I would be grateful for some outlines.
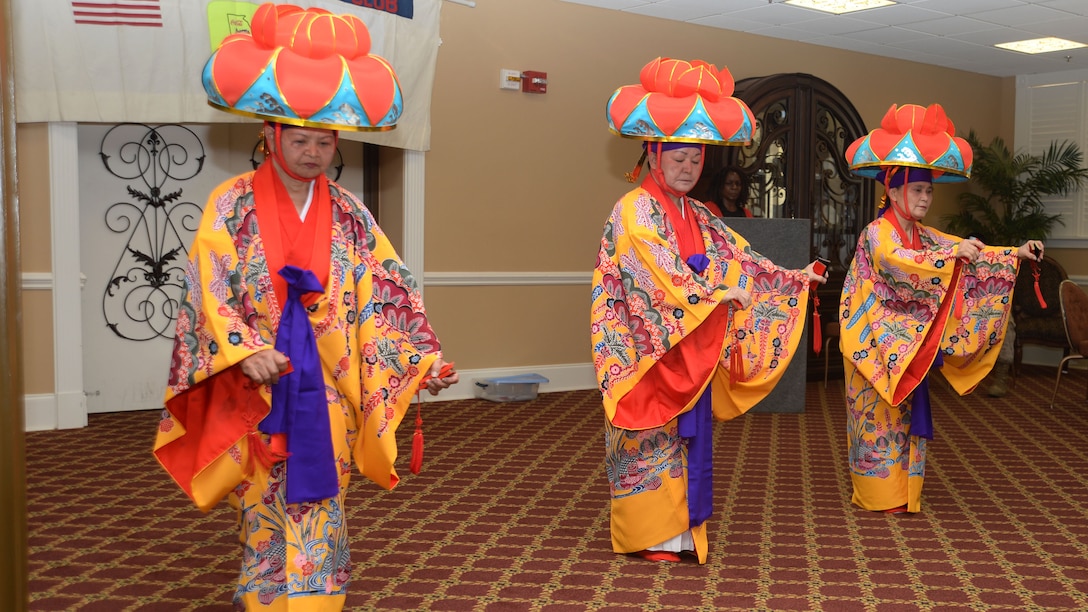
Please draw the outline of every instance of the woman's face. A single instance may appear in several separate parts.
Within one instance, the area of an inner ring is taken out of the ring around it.
[[[737,200],[740,194],[742,185],[740,176],[735,172],[730,172],[727,175],[723,184],[721,196],[725,201],[734,202]]]
[[[889,196],[895,201],[902,203],[905,196],[905,208],[914,221],[922,221],[931,206],[933,189],[932,183],[925,181],[909,182],[906,185],[894,188],[889,192]]]
[[[337,137],[333,130],[302,127],[294,127],[287,129],[281,129],[281,141],[283,160],[292,172],[306,179],[313,179],[326,171],[332,164],[336,151]],[[274,128],[266,126],[266,143],[274,140]]]
[[[662,152],[659,160],[653,152],[648,156],[652,167],[656,163],[662,172],[667,186],[678,193],[687,193],[694,187],[700,176],[703,164],[701,148],[697,146],[669,150]]]

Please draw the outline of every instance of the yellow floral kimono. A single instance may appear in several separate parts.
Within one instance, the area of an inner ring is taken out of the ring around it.
[[[243,562],[234,602],[249,609],[321,610],[342,608],[350,571],[344,496],[354,464],[364,476],[386,489],[397,485],[395,432],[423,379],[441,348],[426,318],[416,284],[371,216],[354,196],[330,182],[331,216],[331,258],[325,290],[305,311],[316,340],[335,462],[333,489],[339,481],[339,494],[316,502],[286,503],[287,479],[283,440],[257,429],[270,409],[272,388],[251,386],[237,367],[243,359],[274,344],[283,311],[276,294],[259,223],[250,173],[223,183],[211,196],[191,250],[186,275],[187,291],[177,310],[177,329],[164,412],[153,450],[158,460],[200,509],[208,511],[227,495],[240,516]],[[305,472],[289,474],[292,479],[308,479]]]
[[[923,249],[906,249],[892,222],[883,216],[870,224],[861,236],[842,291],[840,314],[840,346],[844,358],[848,423],[849,466],[854,488],[852,502],[869,510],[886,510],[906,506],[907,512],[919,512],[925,468],[927,438],[912,432],[912,411],[928,410],[928,393],[923,381],[935,366],[959,394],[969,393],[994,366],[1007,328],[1014,285],[1019,263],[1014,247],[985,247],[978,261],[968,264],[954,256],[961,239],[915,223]],[[915,420],[915,428],[927,428]]]
[[[611,533],[615,553],[639,552],[690,531],[700,564],[705,562],[707,550],[705,523],[689,516],[688,446],[677,422],[710,391],[713,418],[722,421],[742,415],[773,389],[797,351],[807,313],[808,281],[804,271],[782,269],[760,255],[701,204],[692,202],[708,264],[702,273],[694,273],[681,258],[675,232],[662,207],[644,188],[637,188],[618,201],[605,227],[593,279],[591,324],[594,363],[606,417],[606,464],[611,493]],[[746,287],[752,294],[751,308],[739,310],[721,300],[731,286]],[[710,423],[702,420],[696,428],[709,436]]]

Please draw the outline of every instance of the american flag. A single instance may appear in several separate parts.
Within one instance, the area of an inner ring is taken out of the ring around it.
[[[76,24],[93,25],[159,27],[163,26],[161,9],[159,0],[71,0],[72,11]]]

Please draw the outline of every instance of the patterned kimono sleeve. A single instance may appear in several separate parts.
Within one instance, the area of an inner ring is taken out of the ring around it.
[[[347,191],[341,191],[355,223],[355,280],[360,300],[368,297],[369,301],[360,305],[352,350],[358,360],[361,395],[358,414],[359,432],[352,454],[362,474],[383,488],[393,488],[399,480],[394,464],[397,457],[396,431],[420,390],[423,380],[436,360],[442,356],[440,343],[428,320],[417,283],[367,209]]]
[[[719,223],[710,223],[703,207],[696,207],[709,266],[701,273],[693,273],[680,256],[673,229],[660,208],[644,189],[635,189],[618,202],[605,226],[594,274],[591,321],[595,366],[607,416],[614,425],[629,429],[657,428],[691,407],[711,381],[726,348],[734,311],[723,299],[729,287],[753,284],[752,275],[775,267],[751,251],[746,242]],[[805,280],[791,287],[802,290]],[[779,280],[794,278],[784,273]]]
[[[840,306],[840,339],[844,357],[850,360],[888,403],[896,406],[911,393],[927,372],[936,355],[937,341],[942,337],[951,309],[951,301],[945,304],[947,298],[955,293],[952,287],[958,282],[959,264],[954,256],[955,248],[938,234],[923,234],[924,249],[917,251],[904,247],[890,222],[881,218],[869,224],[860,238],[854,260],[845,280]],[[919,354],[927,339],[935,335],[927,352],[920,360]]]
[[[1006,334],[1011,312],[1012,296],[1019,265],[1015,247],[985,247],[976,262],[963,264],[955,294],[960,307],[952,309],[952,316],[946,328],[940,345],[944,363],[940,371],[959,394],[967,394],[984,379],[996,361]],[[930,229],[938,241],[957,245],[960,238]]]
[[[736,283],[741,275],[738,267],[714,261],[714,253],[707,253],[712,262],[703,274],[694,274],[680,258],[679,247],[660,205],[643,189],[632,190],[615,205],[605,227],[595,268],[592,293],[591,324],[595,367],[607,417],[614,425],[627,429],[644,429],[661,426],[692,405],[709,378],[723,349],[728,318],[718,308],[729,282]]]
[[[728,228],[726,223],[718,217],[708,220],[715,238],[715,246],[720,250],[730,250],[728,258],[738,263],[742,273],[739,283],[752,294],[751,306],[747,309],[734,311],[731,332],[725,351],[721,354],[713,381],[713,402],[715,418],[727,420],[743,414],[760,402],[774,389],[797,354],[807,318],[810,286],[805,271],[781,267],[752,249],[748,241]],[[734,351],[740,357],[734,360]]]
[[[258,308],[245,278],[246,272],[236,240],[245,223],[256,223],[244,215],[253,208],[248,175],[223,183],[210,197],[191,249],[185,275],[184,294],[178,305],[176,332],[163,414],[154,448],[156,458],[201,509],[209,509],[242,478],[240,441],[268,412],[269,399],[265,390],[252,388],[237,366],[243,359],[268,346],[258,330]],[[248,269],[259,268],[260,262],[250,262]],[[268,280],[266,297],[271,295],[271,284]]]
[[[174,353],[180,360],[172,365],[166,400],[209,377],[237,364],[257,351],[270,347],[274,326],[268,319],[278,319],[278,310],[263,254],[252,249],[252,239],[257,233],[256,220],[252,213],[252,193],[242,179],[222,185],[210,197],[190,251],[184,286],[184,296],[179,304]]]

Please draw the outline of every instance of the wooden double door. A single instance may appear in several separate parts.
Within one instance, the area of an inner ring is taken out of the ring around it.
[[[845,271],[852,260],[859,234],[875,215],[873,181],[853,176],[845,159],[845,150],[854,140],[868,133],[863,121],[850,101],[830,83],[809,74],[793,73],[750,78],[737,82],[734,95],[748,104],[756,118],[756,129],[751,143],[744,146],[708,147],[703,176],[695,192],[706,199],[717,200],[706,191],[714,175],[725,166],[738,166],[749,176],[750,196],[748,204],[754,215],[767,218],[810,219],[811,257],[822,256],[831,261],[830,281],[818,290],[821,319],[824,323],[838,320],[838,305]],[[807,348],[809,379],[823,378],[824,355],[816,355],[811,345]],[[836,348],[832,348],[831,368],[832,376],[841,375],[842,365]]]

